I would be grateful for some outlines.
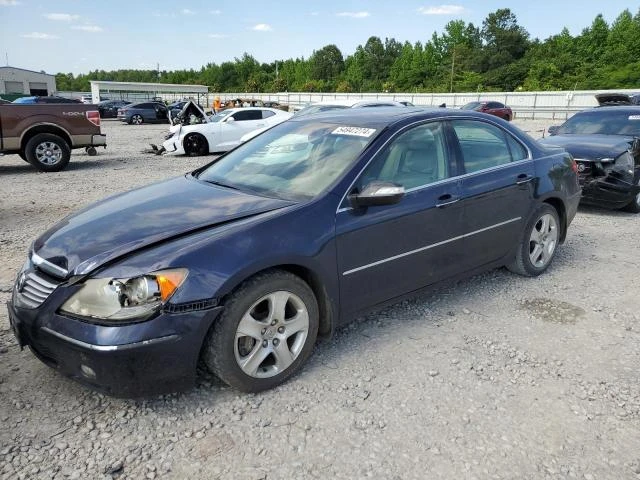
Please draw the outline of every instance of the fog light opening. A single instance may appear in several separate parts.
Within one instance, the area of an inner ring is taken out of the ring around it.
[[[83,376],[89,379],[96,379],[96,374],[94,370],[86,365],[82,364],[80,367],[81,372]]]

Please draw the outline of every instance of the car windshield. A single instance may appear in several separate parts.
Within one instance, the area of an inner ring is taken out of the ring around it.
[[[223,110],[209,117],[211,123],[212,122],[219,122],[221,121],[229,115],[233,111],[229,110]]]
[[[237,148],[198,174],[201,180],[255,193],[261,195],[298,201],[314,198],[330,186],[352,165],[378,132],[376,129],[357,126],[312,121],[296,122],[291,121],[280,124]]]
[[[466,110],[473,110],[481,106],[481,103],[479,102],[470,102],[463,106],[461,109]]]
[[[613,135],[640,136],[640,108],[637,112],[621,111],[604,111],[597,109],[600,111],[578,113],[572,117],[559,127],[556,134],[561,135],[583,135],[596,134]]]
[[[298,116],[308,115],[323,112],[334,110],[350,108],[343,105],[310,105],[298,111],[295,115]]]

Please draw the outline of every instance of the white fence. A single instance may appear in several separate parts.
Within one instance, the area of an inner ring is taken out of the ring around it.
[[[337,99],[346,100],[385,100],[408,101],[417,106],[437,107],[443,104],[452,108],[458,108],[471,101],[486,100],[499,101],[511,107],[516,118],[529,119],[566,119],[574,113],[583,109],[597,106],[595,95],[599,93],[615,92],[624,93],[636,93],[640,88],[633,90],[595,90],[581,91],[470,93],[307,93],[303,92],[261,93],[240,92],[236,93],[209,93],[205,101],[204,95],[200,97],[200,104],[210,108],[215,97],[219,96],[222,101],[240,99],[251,99],[276,102],[286,105],[303,105],[307,103]],[[115,94],[105,94],[110,98],[121,98],[133,101],[143,101],[151,98],[150,94],[131,92],[121,97]],[[63,96],[76,98],[90,93],[84,92],[58,92]],[[166,101],[174,101],[183,98],[178,94],[162,94],[161,97]]]
[[[218,95],[222,101],[237,99],[253,99],[265,101],[272,101],[288,105],[301,105],[312,102],[325,101],[334,99],[351,100],[385,100],[408,101],[417,106],[439,107],[442,103],[451,108],[458,108],[472,101],[485,100],[499,101],[511,107],[516,118],[535,119],[565,119],[578,111],[598,105],[594,94],[610,92],[634,93],[638,90],[593,90],[585,91],[525,92],[461,93],[298,93],[222,93],[209,95],[209,106],[214,97]]]

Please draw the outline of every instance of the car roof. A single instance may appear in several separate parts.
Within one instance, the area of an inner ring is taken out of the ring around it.
[[[597,107],[581,111],[576,113],[575,115],[581,114],[585,114],[596,115],[606,113],[613,113],[622,114],[626,113],[636,115],[640,114],[640,105],[622,105],[614,106],[610,105],[606,106]]]
[[[489,115],[471,111],[462,111],[458,109],[451,109],[435,107],[415,107],[389,108],[384,106],[361,109],[343,109],[307,115],[299,117],[294,115],[289,121],[305,122],[320,121],[345,125],[349,125],[380,129],[398,123],[408,120],[417,120],[434,118],[459,117],[473,117],[483,119],[491,118],[491,120],[496,120]]]
[[[310,103],[310,104],[306,106],[331,106],[335,105],[336,106],[353,107],[358,105],[379,104],[397,105],[402,106],[400,103],[392,100],[384,99],[333,99],[331,100],[324,100]]]

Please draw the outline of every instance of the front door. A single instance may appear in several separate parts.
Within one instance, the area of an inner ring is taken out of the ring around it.
[[[342,313],[348,314],[407,293],[456,274],[459,270],[457,258],[463,235],[463,210],[459,201],[460,192],[443,124],[437,120],[408,128],[391,140],[372,160],[355,183],[350,194],[361,190],[372,181],[386,181],[404,186],[406,193],[398,204],[355,209],[345,200],[337,212],[336,232]]]

